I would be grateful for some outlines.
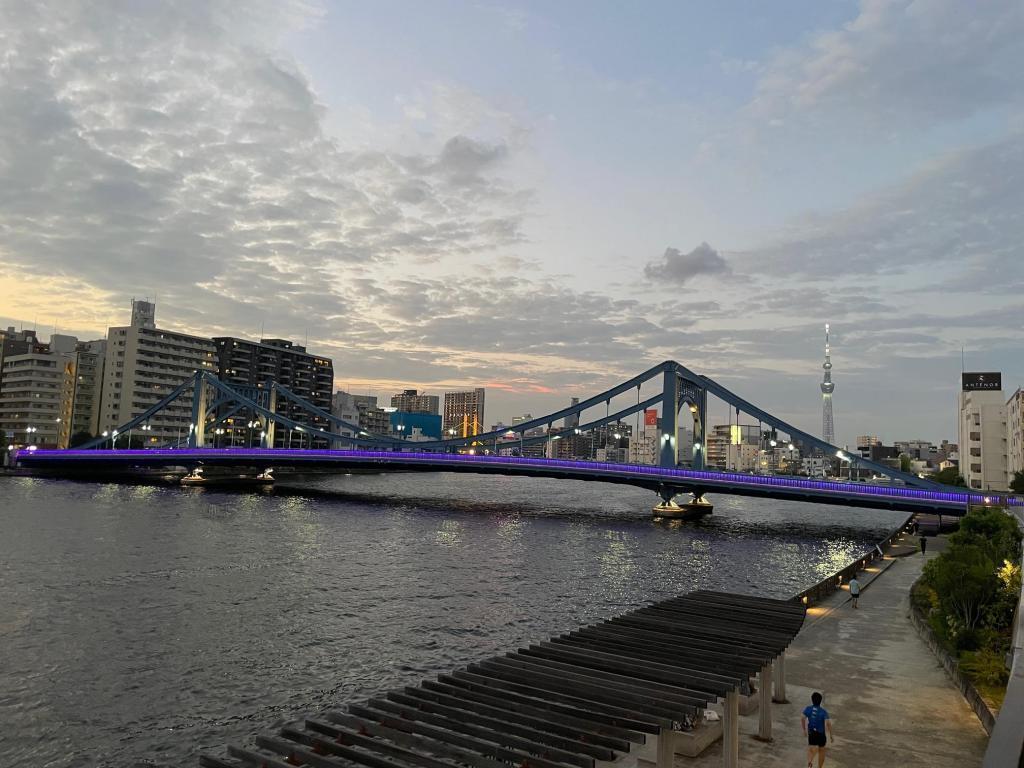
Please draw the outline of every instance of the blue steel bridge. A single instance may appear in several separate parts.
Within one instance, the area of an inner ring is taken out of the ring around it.
[[[221,467],[263,469],[303,468],[344,472],[356,469],[410,472],[460,472],[560,478],[628,484],[654,490],[667,505],[679,494],[691,494],[696,501],[709,492],[856,506],[962,514],[969,504],[988,503],[984,495],[941,485],[846,452],[781,420],[705,376],[698,375],[675,361],[665,361],[633,378],[567,408],[496,431],[449,439],[409,442],[388,435],[372,434],[317,407],[272,380],[262,387],[234,387],[201,370],[148,409],[114,431],[112,440],[103,437],[72,450],[21,450],[15,455],[19,466],[53,475],[73,476],[134,469]],[[783,439],[887,478],[885,483],[844,482],[783,476],[754,475],[705,470],[708,395],[725,402],[738,421],[743,413]],[[568,418],[579,422],[573,432],[583,434],[651,408],[660,408],[658,465],[626,464],[499,455],[499,451],[557,439],[547,434],[531,436],[527,433]],[[143,426],[166,409],[184,399],[191,399],[191,422],[188,434],[179,444],[143,450],[100,448]],[[206,448],[207,434],[239,417],[241,413],[260,421],[261,448]],[[299,449],[274,447],[276,429],[297,430],[326,447]],[[693,457],[688,468],[679,467],[677,439],[678,426],[693,423]],[[288,414],[297,408],[329,429],[323,429],[279,412],[277,404],[288,401]],[[612,399],[635,394],[636,402],[611,412]],[[655,395],[641,398],[641,388],[650,381],[659,386]],[[604,409],[604,415],[584,421],[583,413]],[[1010,499],[1009,504],[1020,505],[1024,499]]]

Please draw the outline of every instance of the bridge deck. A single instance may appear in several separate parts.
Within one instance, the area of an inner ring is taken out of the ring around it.
[[[387,451],[280,449],[196,449],[102,450],[42,450],[17,452],[16,459],[21,466],[60,475],[88,472],[124,470],[135,467],[204,466],[226,466],[264,468],[283,467],[337,470],[371,467],[383,471],[443,471],[538,476],[622,483],[658,490],[664,487],[681,492],[712,492],[912,511],[933,511],[956,515],[963,514],[968,504],[985,504],[988,500],[984,495],[951,488],[938,490],[780,476],[769,476],[640,465],[503,456]],[[1004,502],[1012,506],[1022,506],[1024,499],[1009,497]]]
[[[747,689],[750,678],[785,650],[804,623],[805,609],[801,603],[700,590],[635,611],[430,680],[316,716],[256,738],[253,747],[229,746],[226,755],[202,754],[199,765],[209,768],[282,768],[287,765],[334,766],[378,768],[507,768],[508,764],[531,768],[594,768],[599,763],[610,763],[640,748],[651,737],[693,721],[699,711],[730,692]]]

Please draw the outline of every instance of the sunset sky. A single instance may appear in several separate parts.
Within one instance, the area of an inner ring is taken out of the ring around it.
[[[1024,8],[1019,0],[736,2],[293,2],[226,0],[82,3],[0,0],[0,323],[95,338],[128,319],[131,297],[157,299],[158,325],[201,334],[286,337],[334,358],[337,386],[359,392],[487,386],[489,423],[526,411],[539,415],[672,357],[814,433],[820,432],[820,368],[825,321],[833,324],[836,438],[956,438],[955,402],[963,347],[968,370],[1003,370],[1006,395],[1024,382]]]

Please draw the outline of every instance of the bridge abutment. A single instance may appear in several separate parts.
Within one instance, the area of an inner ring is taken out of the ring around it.
[[[664,485],[658,488],[658,493],[662,501],[652,508],[653,518],[676,519],[684,520],[691,519],[696,519],[712,513],[713,505],[706,500],[702,491],[696,491],[688,494],[690,499],[682,504],[675,502],[675,497],[684,491],[681,489]]]

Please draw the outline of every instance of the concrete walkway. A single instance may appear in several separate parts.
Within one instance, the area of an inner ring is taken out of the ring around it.
[[[786,668],[788,704],[772,704],[774,743],[764,744],[752,737],[758,730],[758,713],[740,719],[739,765],[796,768],[806,766],[806,741],[800,728],[800,714],[815,689],[823,693],[825,706],[833,720],[835,739],[829,746],[826,767],[857,768],[864,766],[919,766],[930,768],[980,766],[988,738],[979,721],[929,649],[919,637],[909,619],[909,589],[922,570],[925,559],[914,549],[916,537],[899,541],[890,552],[907,556],[887,557],[864,574],[859,609],[853,610],[847,591],[838,592],[808,611],[806,623],[787,654]],[[722,766],[721,740],[695,760],[676,756],[675,768]],[[942,549],[945,540],[932,538],[928,542],[928,559]]]

